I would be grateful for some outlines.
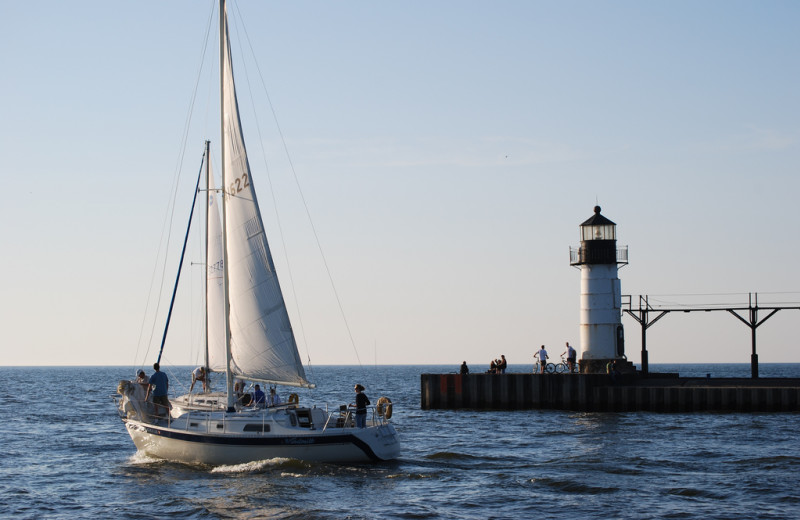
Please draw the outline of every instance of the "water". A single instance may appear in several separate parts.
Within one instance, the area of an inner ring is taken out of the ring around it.
[[[352,401],[354,382],[363,382],[373,403],[383,394],[395,402],[394,421],[405,447],[400,461],[377,465],[309,464],[291,460],[269,460],[233,467],[191,466],[155,460],[137,454],[109,399],[120,379],[132,376],[133,369],[113,367],[0,368],[0,517],[29,518],[250,518],[300,519],[535,518],[743,518],[794,519],[800,517],[800,414],[709,414],[581,413],[550,411],[485,412],[420,411],[419,374],[423,372],[455,372],[455,366],[315,367],[311,376],[320,388],[301,392],[301,399],[326,400],[332,406]],[[651,365],[651,370],[706,377],[749,376],[750,366],[741,365]],[[760,365],[761,377],[800,377],[800,365]],[[182,392],[190,381],[189,368],[167,369],[173,392]],[[510,367],[510,371],[530,371],[529,366]]]

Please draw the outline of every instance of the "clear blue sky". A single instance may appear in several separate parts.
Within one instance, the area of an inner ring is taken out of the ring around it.
[[[469,363],[481,366],[503,353],[511,364],[528,363],[540,343],[560,353],[565,339],[578,346],[580,272],[569,266],[569,246],[578,246],[578,225],[591,215],[596,201],[618,226],[619,243],[630,247],[630,264],[620,271],[623,292],[666,302],[746,301],[748,292],[761,292],[761,302],[800,302],[798,193],[800,189],[800,2],[631,2],[446,1],[430,2],[271,2],[250,0],[228,6],[243,17],[247,33],[234,32],[234,47],[252,45],[312,216],[362,363]],[[152,364],[163,318],[146,317],[147,297],[176,169],[182,171],[167,276],[172,277],[204,138],[217,142],[216,69],[204,68],[184,151],[183,134],[213,1],[72,2],[0,0],[0,152],[6,200],[2,205],[2,364]],[[265,142],[295,287],[285,290],[301,341],[301,356],[315,364],[358,362],[296,194],[282,194],[292,183],[256,68],[235,54],[245,125],[252,123],[249,92],[252,88],[261,129],[245,128],[268,232],[277,225],[258,141]],[[726,313],[669,315],[648,331],[650,362],[749,362],[750,330]],[[761,362],[800,361],[796,326],[800,311],[781,311],[758,330]],[[184,303],[200,291],[186,284],[165,360],[180,364],[197,362],[198,323]],[[628,358],[638,364],[640,328],[625,316]],[[282,240],[270,232],[282,280],[288,284]],[[296,315],[295,292],[302,315],[302,328]],[[217,60],[213,44],[205,63]],[[194,247],[190,261],[203,261]]]

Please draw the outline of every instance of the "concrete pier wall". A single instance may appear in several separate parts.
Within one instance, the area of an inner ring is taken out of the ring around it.
[[[800,412],[800,379],[751,379],[731,378],[719,379],[681,378],[674,374],[652,374],[649,378],[634,374],[618,377],[615,382],[606,374],[513,374],[472,374],[463,376],[458,374],[421,374],[421,409],[485,409],[490,410],[549,409],[604,412],[609,411],[697,412],[717,411],[746,412]]]

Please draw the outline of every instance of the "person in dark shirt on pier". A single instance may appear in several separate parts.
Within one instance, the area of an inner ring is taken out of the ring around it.
[[[507,363],[506,359],[504,355],[501,355],[501,359],[497,365],[497,373],[502,374],[504,374],[507,367]]]
[[[460,368],[460,374],[463,375],[468,375],[469,373],[469,369],[465,360],[463,362]]]
[[[574,368],[576,363],[576,358],[577,354],[574,348],[566,341],[566,349],[562,356],[567,355],[567,363],[570,373],[574,372]]]
[[[615,360],[612,360],[607,363],[606,367],[606,371],[608,375],[610,375],[612,382],[616,383],[619,372],[617,368],[617,364]]]

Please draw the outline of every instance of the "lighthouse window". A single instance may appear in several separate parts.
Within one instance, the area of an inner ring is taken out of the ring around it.
[[[589,240],[615,240],[615,225],[593,225],[591,226],[585,226],[581,227],[582,235],[581,239],[584,241]]]

